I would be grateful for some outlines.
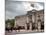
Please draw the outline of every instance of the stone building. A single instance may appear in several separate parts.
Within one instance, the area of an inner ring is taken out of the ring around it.
[[[24,30],[31,30],[31,31],[35,30],[40,31],[44,30],[44,10],[40,10],[38,11],[33,9],[32,11],[28,11],[26,15],[16,16],[15,19],[15,23],[14,27],[16,27],[21,26],[19,27],[24,27]]]

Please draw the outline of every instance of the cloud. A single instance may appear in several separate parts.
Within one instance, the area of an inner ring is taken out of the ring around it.
[[[15,2],[7,1],[6,3],[6,19],[9,19],[7,17],[12,17],[10,18],[17,16],[18,15],[22,15],[26,13],[22,4],[22,2]]]
[[[5,10],[6,8],[6,19],[11,19],[15,17],[15,16],[24,15],[28,12],[26,11],[32,10],[34,8],[32,7],[31,6],[32,3],[30,2],[29,4],[29,2],[21,1],[13,1],[9,0],[11,1],[7,0],[6,1],[5,7],[6,5]],[[43,3],[33,3],[36,7],[35,8],[36,10],[38,6],[38,11],[39,9],[43,9]]]

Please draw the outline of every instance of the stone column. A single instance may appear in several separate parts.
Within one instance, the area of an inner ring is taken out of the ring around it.
[[[33,27],[34,25],[34,30],[36,30],[36,12],[33,12],[32,17],[32,23],[34,24]]]
[[[28,20],[28,15],[26,18],[25,29],[26,30],[27,30],[27,26]]]
[[[30,30],[32,30],[32,22],[30,22]]]
[[[41,20],[39,20],[38,25],[38,31],[42,30],[41,29]]]
[[[35,13],[36,12],[33,12],[32,17],[32,22],[35,23],[36,18]]]
[[[42,30],[41,29],[41,19],[39,13],[38,15],[38,31]]]
[[[27,26],[25,22],[25,30],[27,30]]]

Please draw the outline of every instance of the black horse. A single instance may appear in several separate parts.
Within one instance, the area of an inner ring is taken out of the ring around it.
[[[15,26],[14,30],[16,30],[25,29],[25,27],[23,26],[19,26],[16,28]]]

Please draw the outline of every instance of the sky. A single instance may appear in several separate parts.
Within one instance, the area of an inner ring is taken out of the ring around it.
[[[32,2],[28,1],[21,1],[9,0],[5,0],[5,7],[6,15],[6,19],[13,19],[17,16],[22,15],[24,15],[28,13],[26,12],[34,9],[38,10],[42,10],[43,8],[43,2],[37,3]],[[30,5],[34,4],[35,7],[34,8]]]

